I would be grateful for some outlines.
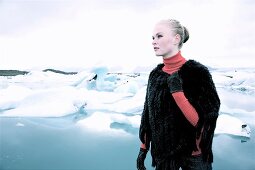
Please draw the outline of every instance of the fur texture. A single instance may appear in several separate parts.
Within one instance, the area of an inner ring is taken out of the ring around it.
[[[189,60],[180,68],[179,73],[183,81],[183,88],[185,96],[187,97],[189,101],[197,111],[199,115],[199,121],[197,127],[193,127],[183,115],[174,100],[169,90],[167,82],[168,74],[162,71],[163,64],[159,64],[150,74],[148,82],[146,95],[139,133],[140,139],[144,144],[146,140],[146,147],[149,148],[149,143],[151,143],[152,166],[159,165],[170,159],[178,159],[183,156],[191,155],[192,151],[197,149],[195,141],[197,136],[199,136],[203,127],[201,143],[201,147],[205,162],[206,161],[213,162],[212,153],[212,142],[220,105],[220,101],[214,84],[211,75],[206,67],[199,63],[193,60]]]

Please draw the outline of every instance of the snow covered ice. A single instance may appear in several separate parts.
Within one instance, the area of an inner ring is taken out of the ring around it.
[[[148,73],[110,73],[108,67],[100,67],[91,69],[86,72],[79,72],[75,75],[66,75],[50,72],[32,71],[27,75],[21,75],[14,77],[1,77],[0,104],[0,117],[60,117],[77,114],[88,114],[76,124],[94,130],[97,128],[92,125],[103,126],[98,128],[103,131],[117,131],[111,128],[111,124],[115,122],[122,123],[138,129],[146,91],[146,86],[148,78]],[[255,100],[254,96],[255,92],[254,69],[242,69],[238,70],[228,69],[215,69],[211,71],[222,102],[219,119],[217,123],[216,134],[220,133],[224,133],[241,136],[250,137],[251,132],[248,124],[254,124],[255,106],[254,107]],[[245,104],[245,108],[238,108],[237,102]],[[124,130],[119,127],[118,131]]]
[[[108,67],[99,67],[91,70],[85,73],[81,72],[75,75],[65,75],[51,72],[33,71],[27,75],[21,75],[14,77],[1,77],[2,81],[0,94],[1,96],[0,103],[1,117],[61,117],[69,115],[85,113],[90,115],[85,118],[77,122],[77,125],[86,127],[92,130],[113,131],[117,130],[111,128],[112,123],[116,122],[125,124],[135,128],[139,128],[140,119],[140,115],[142,111],[146,89],[146,85],[148,78],[148,73],[132,73],[120,74],[109,73]],[[255,92],[254,70],[242,69],[240,71],[232,70],[219,69],[211,71],[222,102],[220,113],[216,129],[216,134],[225,133],[240,136],[250,137],[251,132],[248,124],[254,124],[255,109],[253,105],[255,101],[253,96]],[[237,103],[244,103],[248,106],[244,108],[238,108],[232,101],[234,96]],[[238,114],[242,116],[244,121],[238,118]],[[124,130],[119,127],[118,131]],[[245,97],[250,100],[244,100]]]

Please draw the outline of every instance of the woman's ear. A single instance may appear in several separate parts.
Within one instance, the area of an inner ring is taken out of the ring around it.
[[[179,34],[176,34],[174,38],[174,44],[176,45],[180,44],[181,38]]]

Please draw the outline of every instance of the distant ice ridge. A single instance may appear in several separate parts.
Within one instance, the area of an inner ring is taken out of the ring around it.
[[[111,73],[107,67],[102,66],[93,68],[89,71],[81,71],[74,75],[65,75],[51,72],[33,71],[26,75],[11,77],[1,77],[2,83],[0,86],[0,117],[59,117],[63,118],[69,115],[76,115],[75,118],[79,117],[75,125],[89,129],[102,132],[106,131],[108,132],[137,133],[139,126],[141,114],[143,107],[149,73]],[[228,70],[216,69],[211,71],[222,102],[220,113],[215,131],[216,135],[223,134],[230,134],[236,136],[250,137],[251,132],[249,125],[254,125],[255,111],[253,92],[254,84],[254,71],[250,70]],[[243,91],[235,89],[245,87],[250,90]],[[245,98],[249,101],[242,102]]]
[[[214,79],[218,86],[229,90],[239,92],[245,94],[254,95],[255,93],[255,68],[246,68],[240,69],[242,68],[230,69],[222,68],[214,71],[213,70],[213,75]]]

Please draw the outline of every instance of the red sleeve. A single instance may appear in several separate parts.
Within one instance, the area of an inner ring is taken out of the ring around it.
[[[145,143],[144,145],[142,142],[140,147],[144,149],[146,149]]]
[[[179,107],[186,118],[193,126],[196,126],[198,122],[199,119],[198,114],[194,107],[193,107],[185,96],[183,92],[181,91],[177,91],[179,92],[172,93],[172,95],[178,106]]]
[[[144,141],[145,139],[145,143],[141,143],[141,146],[140,147],[144,149],[146,149],[146,144],[145,146],[146,140],[146,133],[144,139],[145,137]]]

